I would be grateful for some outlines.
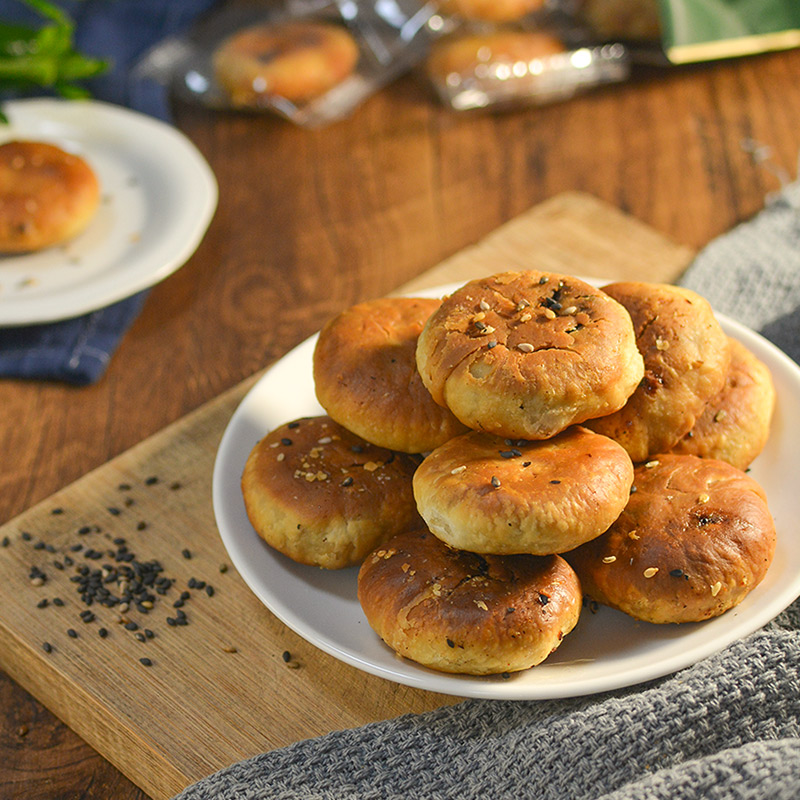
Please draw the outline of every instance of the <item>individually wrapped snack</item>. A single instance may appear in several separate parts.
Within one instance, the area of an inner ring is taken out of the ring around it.
[[[463,29],[444,37],[434,44],[426,64],[427,75],[441,100],[455,110],[464,110],[521,105],[541,105],[570,98],[577,93],[599,85],[625,80],[629,75],[629,60],[625,47],[617,42],[594,47],[569,45],[563,38],[548,30],[504,26],[477,32]]]
[[[154,78],[168,84],[176,96],[214,108],[229,108],[275,112],[304,127],[319,127],[345,117],[374,92],[424,58],[432,32],[427,24],[436,7],[416,0],[376,0],[364,3],[347,0],[293,0],[280,9],[259,7],[233,7],[211,16],[185,39],[164,41],[137,66],[137,78]]]

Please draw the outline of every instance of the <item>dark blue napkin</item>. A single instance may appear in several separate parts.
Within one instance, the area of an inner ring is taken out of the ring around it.
[[[169,109],[166,88],[152,84],[141,86],[130,80],[131,70],[141,55],[163,38],[185,32],[197,18],[214,4],[215,0],[72,0],[58,3],[76,22],[75,45],[80,52],[112,61],[110,71],[88,83],[93,95],[97,99],[126,106],[168,121]],[[145,291],[105,308],[82,316],[53,323],[0,329],[0,377],[9,377],[58,380],[80,385],[90,384],[101,378],[122,337],[139,314],[147,295]],[[19,2],[0,0],[0,21],[38,22],[39,18],[33,15]]]

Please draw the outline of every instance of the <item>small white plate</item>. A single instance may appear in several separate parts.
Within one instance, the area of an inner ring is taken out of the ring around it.
[[[12,326],[47,322],[76,316],[101,308],[151,286],[180,268],[197,248],[216,209],[218,193],[215,177],[200,153],[183,134],[163,122],[118,106],[89,100],[30,99],[2,104],[10,124],[0,126],[0,142],[16,139],[44,141],[83,157],[96,172],[101,186],[101,206],[85,231],[64,245],[29,254],[0,256],[0,326]]]
[[[239,483],[245,460],[255,443],[277,425],[302,416],[323,413],[315,398],[311,362],[316,336],[306,340],[268,370],[249,392],[231,418],[220,445],[213,474],[213,502],[219,531],[230,558],[250,588],[275,615],[310,643],[356,668],[402,684],[457,696],[503,699],[549,699],[590,694],[628,686],[666,675],[692,664],[763,626],[800,596],[800,533],[796,532],[800,509],[796,480],[800,468],[800,367],[760,335],[720,315],[723,330],[743,343],[771,369],[777,392],[777,404],[769,442],[749,472],[766,490],[779,538],[774,561],[764,581],[738,606],[720,617],[701,623],[663,626],[640,622],[603,606],[594,614],[585,609],[576,628],[544,663],[508,678],[459,676],[435,672],[398,657],[371,630],[358,603],[356,592],[357,570],[329,571],[296,564],[270,548],[257,535],[247,519]],[[456,288],[448,285],[419,295],[440,296]]]

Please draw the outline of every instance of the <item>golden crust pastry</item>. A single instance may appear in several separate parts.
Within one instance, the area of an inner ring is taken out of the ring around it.
[[[543,31],[500,30],[489,33],[479,33],[469,34],[457,33],[434,43],[426,65],[429,76],[439,81],[446,81],[449,75],[455,74],[463,76],[470,75],[482,64],[529,62],[535,59],[543,59],[566,52],[566,46],[558,37]]]
[[[376,545],[398,532],[417,527],[421,522],[414,504],[411,480],[417,462],[409,456],[371,445],[343,428],[327,416],[299,419],[279,427],[259,441],[249,455],[242,475],[242,491],[249,519],[256,531],[268,544],[293,560],[330,569],[336,569],[358,564]]]
[[[96,173],[83,158],[48,143],[29,141],[10,141],[0,146],[0,252],[15,253],[36,251],[68,241],[82,232],[94,216],[99,205],[100,188]]]
[[[577,278],[536,271],[504,272],[468,283],[449,296],[428,320],[417,342],[417,364],[421,377],[436,402],[450,409],[467,427],[513,438],[547,439],[571,425],[621,409],[645,372],[629,314],[615,299]]]
[[[428,531],[421,530],[396,536],[365,559],[358,576],[358,598],[371,627],[396,653],[439,671],[480,675],[519,671],[538,664],[550,655],[576,624],[581,610],[581,589],[574,572],[560,556],[482,556],[450,548]]]
[[[585,593],[596,601],[614,607],[638,619],[655,623],[676,623],[698,621],[717,616],[738,604],[763,578],[774,556],[776,534],[763,489],[749,476],[725,462],[688,455],[665,454],[635,469],[634,493],[622,514],[605,534],[566,555],[579,576]]]
[[[442,0],[439,7],[442,13],[458,16],[464,19],[498,22],[518,20],[526,15],[542,8],[546,0]]]
[[[422,298],[384,298],[355,305],[329,321],[319,334],[313,357],[313,373],[317,398],[329,415],[350,430],[372,443],[402,452],[419,453],[431,450],[466,429],[448,410],[436,404],[423,384],[416,367],[415,354],[417,340],[426,320],[440,304],[439,300]]]
[[[625,507],[633,479],[633,465],[623,448],[608,438],[576,426],[549,440],[532,442],[505,440],[488,434],[473,432],[452,439],[427,456],[414,475],[413,486],[419,512],[432,532],[453,547],[480,553],[508,554],[523,553],[542,555],[567,551],[603,533]]]
[[[229,37],[218,47],[213,57],[213,64],[217,81],[228,94],[233,105],[248,107],[258,106],[276,96],[297,103],[306,102],[325,93],[341,82],[352,73],[359,59],[359,48],[351,34],[341,26],[327,23],[307,22],[288,22],[256,25],[242,29]]]
[[[691,430],[677,443],[672,452],[688,454],[725,461],[742,470],[746,469],[764,448],[768,438],[775,401],[775,390],[769,368],[737,340],[731,338],[731,362],[724,387],[707,405]]]
[[[723,388],[730,361],[730,344],[707,301],[692,291],[676,286],[638,282],[620,282],[603,287],[604,291],[624,306],[633,320],[638,347],[644,359],[645,373],[641,383],[624,407],[615,413],[586,423],[587,427],[616,440],[626,449],[636,464],[656,453],[667,452],[691,429],[709,401]]]

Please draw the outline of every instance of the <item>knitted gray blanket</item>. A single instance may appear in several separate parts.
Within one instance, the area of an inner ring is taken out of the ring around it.
[[[472,700],[420,715],[410,715],[302,742],[238,763],[186,789],[175,800],[448,800],[657,800],[797,800],[800,796],[800,600],[764,628],[695,665],[663,679],[621,691],[554,702],[517,702]],[[715,308],[759,331],[800,362],[800,184],[789,185],[761,214],[711,243],[687,270],[680,283],[706,296]]]

